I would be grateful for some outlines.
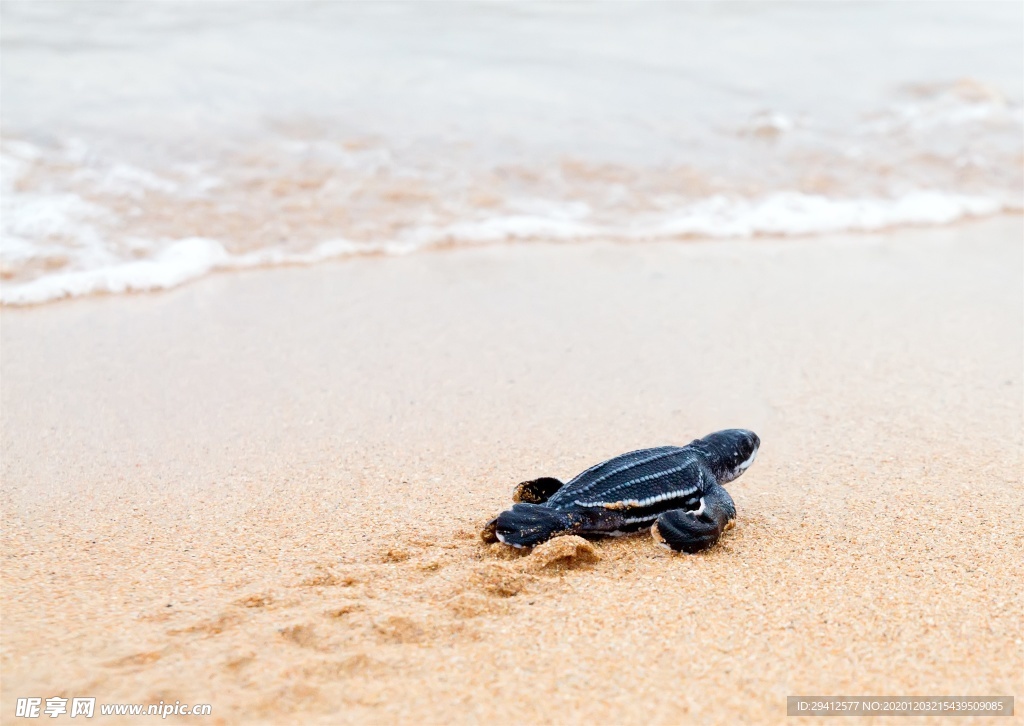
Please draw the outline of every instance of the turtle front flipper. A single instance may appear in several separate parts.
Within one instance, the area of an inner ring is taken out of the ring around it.
[[[719,485],[715,485],[706,491],[700,502],[699,508],[695,510],[674,509],[659,516],[651,529],[652,536],[659,545],[677,552],[695,553],[711,547],[718,541],[724,531],[730,528],[736,515],[735,505],[726,490]]]
[[[545,502],[564,486],[563,482],[555,478],[543,477],[534,480],[523,482],[517,485],[512,497],[514,503],[524,503],[541,504]]]

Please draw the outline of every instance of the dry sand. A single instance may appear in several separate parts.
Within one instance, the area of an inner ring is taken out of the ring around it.
[[[10,722],[17,696],[93,696],[103,702],[210,702],[213,723],[582,723],[785,722],[786,695],[1022,695],[1022,634],[1022,218],[1006,217],[949,228],[853,238],[733,243],[530,245],[467,249],[215,277],[167,294],[86,300],[2,313],[3,560],[2,719]],[[654,547],[648,535],[593,543],[597,561],[566,569],[558,551],[518,558],[476,539],[478,526],[506,505],[515,482],[541,475],[565,477],[623,450],[688,440],[729,425],[753,428],[763,440],[759,461],[730,488],[739,510],[738,526],[708,553],[688,558]]]

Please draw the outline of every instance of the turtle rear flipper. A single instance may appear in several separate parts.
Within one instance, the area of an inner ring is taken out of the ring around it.
[[[518,484],[512,496],[513,502],[529,504],[543,504],[560,489],[564,486],[563,481],[550,477],[544,477]],[[498,517],[489,521],[483,528],[480,534],[483,541],[489,544],[499,541],[497,530]]]
[[[736,515],[735,506],[730,496],[723,487],[717,485],[710,488],[701,499],[699,509],[690,511],[683,509],[677,509],[666,512],[658,517],[651,529],[652,536],[659,545],[677,552],[696,553],[713,546],[719,539],[724,531],[729,529]]]
[[[513,502],[522,503],[542,504],[564,486],[563,482],[555,478],[544,477],[518,484],[512,496]]]
[[[485,524],[480,533],[480,536],[483,542],[490,544],[495,543],[499,541],[496,533],[497,521],[496,517]]]
[[[578,532],[581,523],[579,517],[541,505],[526,503],[516,503],[512,509],[501,513],[496,520],[495,537],[503,543],[517,548],[532,547],[558,535]]]

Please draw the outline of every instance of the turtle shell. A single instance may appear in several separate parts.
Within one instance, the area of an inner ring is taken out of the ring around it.
[[[696,509],[705,489],[714,479],[703,457],[691,447],[665,446],[628,452],[588,469],[571,480],[548,500],[547,505],[557,509],[573,507],[600,508],[619,510],[632,514],[635,510],[679,508]]]

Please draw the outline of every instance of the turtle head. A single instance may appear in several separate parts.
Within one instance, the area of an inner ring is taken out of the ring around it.
[[[720,484],[727,483],[736,479],[755,461],[761,439],[753,432],[743,429],[729,429],[710,434],[694,442],[693,445],[704,452],[715,476]]]

